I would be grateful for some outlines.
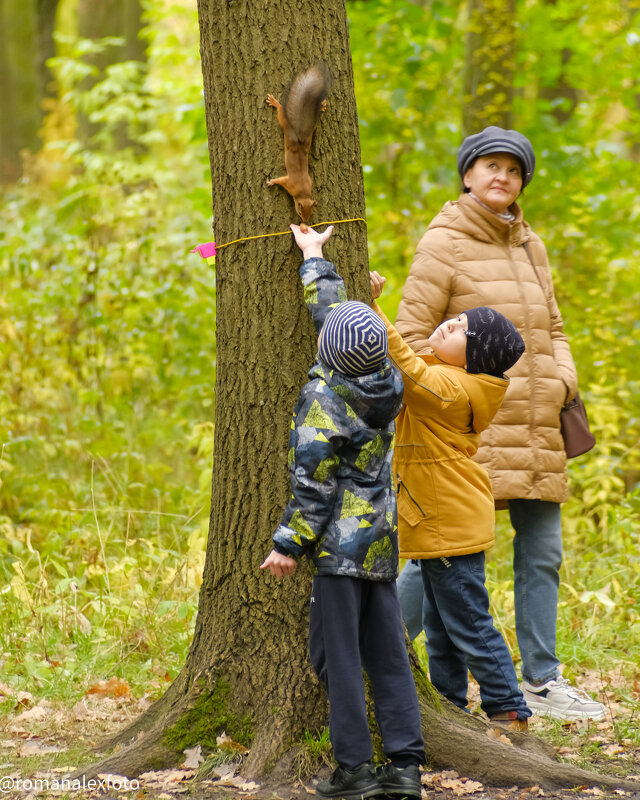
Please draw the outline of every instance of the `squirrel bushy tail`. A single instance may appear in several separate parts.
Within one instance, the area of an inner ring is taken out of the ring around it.
[[[271,93],[267,98],[267,103],[277,109],[278,122],[284,133],[286,175],[268,181],[268,185],[281,185],[293,198],[297,212],[304,223],[308,223],[315,201],[311,199],[312,184],[308,170],[308,158],[314,131],[321,113],[325,110],[327,93],[329,88],[329,73],[325,65],[315,65],[295,77],[288,92],[286,101],[282,105]]]
[[[328,71],[324,65],[314,65],[305,72],[298,75],[293,81],[283,102],[285,114],[295,134],[301,143],[311,138],[320,116],[323,102],[327,96],[329,85]]]

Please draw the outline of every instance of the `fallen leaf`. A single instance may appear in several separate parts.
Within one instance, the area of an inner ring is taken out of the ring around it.
[[[611,744],[601,748],[601,752],[605,755],[611,757],[625,752],[624,748],[617,744]]]
[[[254,782],[248,781],[250,782],[241,782],[237,784],[238,790],[245,792],[254,791],[260,788],[258,784]]]
[[[26,757],[45,754],[63,752],[65,748],[57,745],[49,744],[41,740],[33,739],[28,741],[24,742],[17,754],[21,757]]]
[[[42,719],[52,713],[52,709],[51,704],[46,700],[41,700],[39,703],[31,708],[24,711],[15,718],[14,722],[32,721]]]
[[[441,787],[451,789],[455,796],[462,796],[466,794],[472,794],[483,790],[483,785],[480,783],[464,779],[444,779],[440,783]]]
[[[193,773],[191,770],[187,771],[183,770],[161,770],[146,772],[139,775],[138,779],[146,785],[162,787],[166,788],[170,785],[178,784],[180,782],[193,777]],[[175,791],[178,787],[172,787],[171,791]]]
[[[197,769],[200,763],[206,761],[202,755],[202,749],[200,743],[194,747],[186,749],[182,752],[187,756],[181,766],[185,769]]]
[[[223,731],[220,735],[216,737],[216,744],[220,749],[239,754],[245,754],[249,752],[247,748],[240,744],[234,741]]]
[[[94,694],[103,695],[107,695],[115,697],[121,697],[130,695],[131,691],[128,682],[127,682],[114,676],[107,681],[99,681],[88,689],[85,695]]]
[[[23,691],[19,691],[16,696],[17,704],[16,708],[19,706],[30,707],[33,703],[35,699],[31,693]]]
[[[211,770],[211,774],[215,775],[220,779],[224,779],[236,774],[237,770],[237,767],[232,765],[227,764],[223,764],[215,767]]]
[[[488,737],[498,740],[509,745],[513,747],[513,744],[510,739],[506,736],[497,728],[488,728],[487,733]]]

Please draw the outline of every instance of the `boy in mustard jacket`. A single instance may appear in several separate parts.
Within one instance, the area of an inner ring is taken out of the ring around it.
[[[489,718],[514,729],[523,730],[531,713],[520,690],[510,653],[489,612],[489,599],[485,584],[485,552],[494,542],[494,504],[487,471],[472,459],[478,448],[481,432],[487,428],[501,404],[508,385],[504,372],[514,365],[524,351],[524,343],[515,326],[500,313],[487,307],[473,308],[441,324],[428,339],[433,354],[417,355],[402,338],[374,301],[373,307],[388,328],[389,355],[404,376],[403,408],[397,418],[397,438],[394,462],[397,483],[400,556],[420,562],[425,593],[424,616],[431,681],[441,694],[462,709],[467,707],[468,670],[479,683],[482,707]],[[371,286],[373,300],[380,296],[385,279],[372,271]]]

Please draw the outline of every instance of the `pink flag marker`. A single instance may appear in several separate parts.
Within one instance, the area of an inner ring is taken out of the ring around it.
[[[208,243],[199,244],[189,252],[198,252],[203,259],[207,259],[211,257],[215,257],[216,253],[216,246],[215,242],[206,242]]]

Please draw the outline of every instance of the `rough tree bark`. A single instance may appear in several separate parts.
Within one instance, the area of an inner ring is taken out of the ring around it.
[[[303,566],[288,582],[278,582],[258,570],[288,495],[286,459],[290,413],[315,351],[313,329],[303,301],[297,273],[300,255],[289,235],[244,241],[219,250],[216,263],[217,309],[216,423],[210,527],[205,569],[193,642],[182,672],[163,697],[106,745],[121,748],[83,773],[89,776],[110,772],[134,776],[150,768],[167,767],[183,760],[182,749],[199,744],[212,747],[222,729],[250,749],[242,770],[248,779],[287,774],[287,762],[306,729],[313,731],[327,724],[327,704],[306,658],[309,575]],[[205,101],[211,160],[216,241],[221,244],[243,237],[282,231],[295,219],[291,198],[279,187],[267,188],[267,179],[283,174],[283,139],[273,111],[264,103],[268,92],[281,95],[294,74],[318,60],[327,63],[334,78],[328,104],[315,135],[309,162],[317,204],[312,222],[364,217],[364,199],[356,112],[344,0],[234,0],[199,0]],[[546,746],[525,734],[513,734],[513,745],[487,736],[487,725],[439,699],[412,656],[420,692],[427,749],[431,762],[495,784],[573,785],[607,780],[553,761]],[[351,297],[368,298],[366,235],[362,222],[339,224],[326,252],[339,264]]]
[[[468,21],[463,92],[463,129],[465,136],[479,131],[489,125],[497,125],[506,129],[512,128],[513,86],[516,52],[515,19],[515,0],[468,0]]]

